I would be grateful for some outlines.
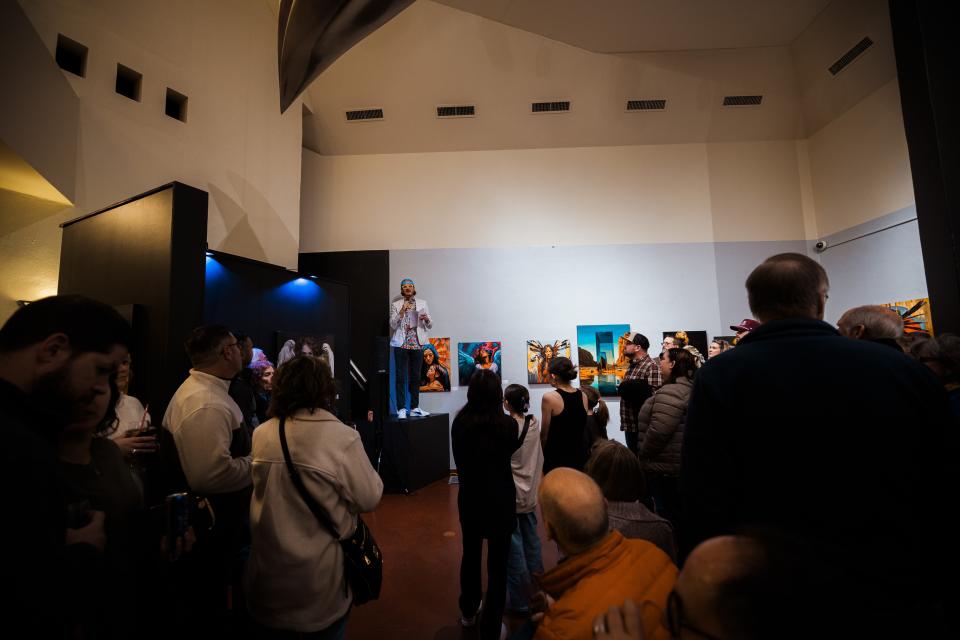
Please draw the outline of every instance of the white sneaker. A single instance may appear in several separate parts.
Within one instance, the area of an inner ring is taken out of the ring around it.
[[[430,413],[418,407],[410,411],[410,415],[413,417],[425,417],[430,415]]]
[[[397,418],[398,420],[402,420],[407,419],[407,413],[406,409],[399,409],[397,413]]]
[[[459,621],[461,626],[465,628],[470,628],[475,626],[479,618],[483,608],[483,604],[482,599],[476,611],[472,616],[468,617],[461,615]]]

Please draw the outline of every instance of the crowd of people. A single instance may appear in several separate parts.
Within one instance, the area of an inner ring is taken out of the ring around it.
[[[484,639],[509,637],[505,615],[514,617],[514,638],[679,638],[940,637],[952,625],[947,583],[952,525],[946,510],[951,438],[960,419],[960,338],[904,335],[901,317],[882,306],[850,309],[834,328],[822,321],[829,282],[820,264],[800,254],[779,254],[757,266],[745,282],[753,319],[739,325],[736,346],[715,340],[705,358],[681,333],[664,340],[656,357],[646,336],[633,332],[624,351],[630,365],[618,390],[625,445],[608,438],[609,408],[594,387],[576,387],[577,367],[566,357],[552,357],[545,375],[552,386],[535,416],[525,386],[503,386],[497,373],[482,368],[471,377],[466,403],[453,420],[451,439],[459,479],[458,510],[461,527],[460,624]],[[276,367],[255,351],[250,337],[217,324],[195,328],[184,344],[193,368],[170,400],[159,426],[152,423],[149,408],[130,395],[132,329],[112,307],[87,298],[55,295],[20,308],[0,329],[0,419],[8,438],[1,467],[10,500],[3,539],[10,551],[3,574],[13,588],[3,602],[4,615],[39,636],[97,638],[170,635],[343,638],[352,603],[340,546],[313,509],[317,504],[344,539],[356,528],[359,513],[375,510],[384,490],[355,430],[337,419],[336,387],[327,357],[295,349]],[[561,562],[545,572],[543,545],[555,543]],[[160,456],[164,473],[152,476],[149,461]],[[155,481],[163,487],[161,502],[150,499]],[[486,543],[486,590],[481,576]]]

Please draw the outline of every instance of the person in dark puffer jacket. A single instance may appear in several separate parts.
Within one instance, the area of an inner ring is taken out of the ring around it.
[[[679,508],[679,480],[684,426],[693,381],[697,368],[695,356],[683,348],[672,348],[662,354],[660,364],[665,385],[643,404],[638,416],[639,447],[638,453],[648,484],[658,514],[676,524]]]

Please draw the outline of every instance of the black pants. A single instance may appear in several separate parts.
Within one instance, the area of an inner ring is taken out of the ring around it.
[[[481,570],[483,538],[479,533],[463,530],[463,551],[460,570],[460,592],[459,605],[462,614],[467,617],[474,615],[483,599],[484,607],[479,623],[480,637],[485,640],[489,638],[495,639],[499,637],[506,600],[507,576],[507,567],[511,536],[510,532],[499,536],[487,539],[487,587],[486,598],[483,598]]]
[[[646,478],[649,492],[654,500],[657,514],[671,521],[676,533],[680,519],[681,503],[679,481],[678,477],[652,473],[647,473]]]
[[[624,431],[624,434],[627,447],[634,453],[637,454],[638,452],[639,435],[637,431]]]
[[[407,393],[409,393],[410,403],[410,411],[419,407],[419,389],[421,369],[423,358],[421,349],[408,349],[397,347],[393,347],[395,363],[395,377],[396,407],[398,411],[406,408]]]

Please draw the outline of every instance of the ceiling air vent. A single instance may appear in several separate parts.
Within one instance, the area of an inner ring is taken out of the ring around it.
[[[358,121],[383,120],[384,116],[383,109],[379,108],[374,109],[368,109],[348,111],[346,113],[346,121]]]
[[[475,105],[461,105],[459,106],[438,106],[436,110],[438,118],[452,118],[475,117]]]
[[[848,51],[833,64],[829,68],[829,72],[835,76],[839,73],[874,44],[874,43],[869,37],[865,37]]]
[[[666,99],[655,99],[653,100],[627,100],[626,111],[655,110],[665,110],[666,106]]]
[[[536,102],[531,104],[531,112],[536,113],[565,112],[570,110],[570,101],[555,101],[553,102]]]
[[[742,95],[738,96],[725,96],[723,102],[723,106],[757,106],[761,105],[763,97],[762,95]]]

